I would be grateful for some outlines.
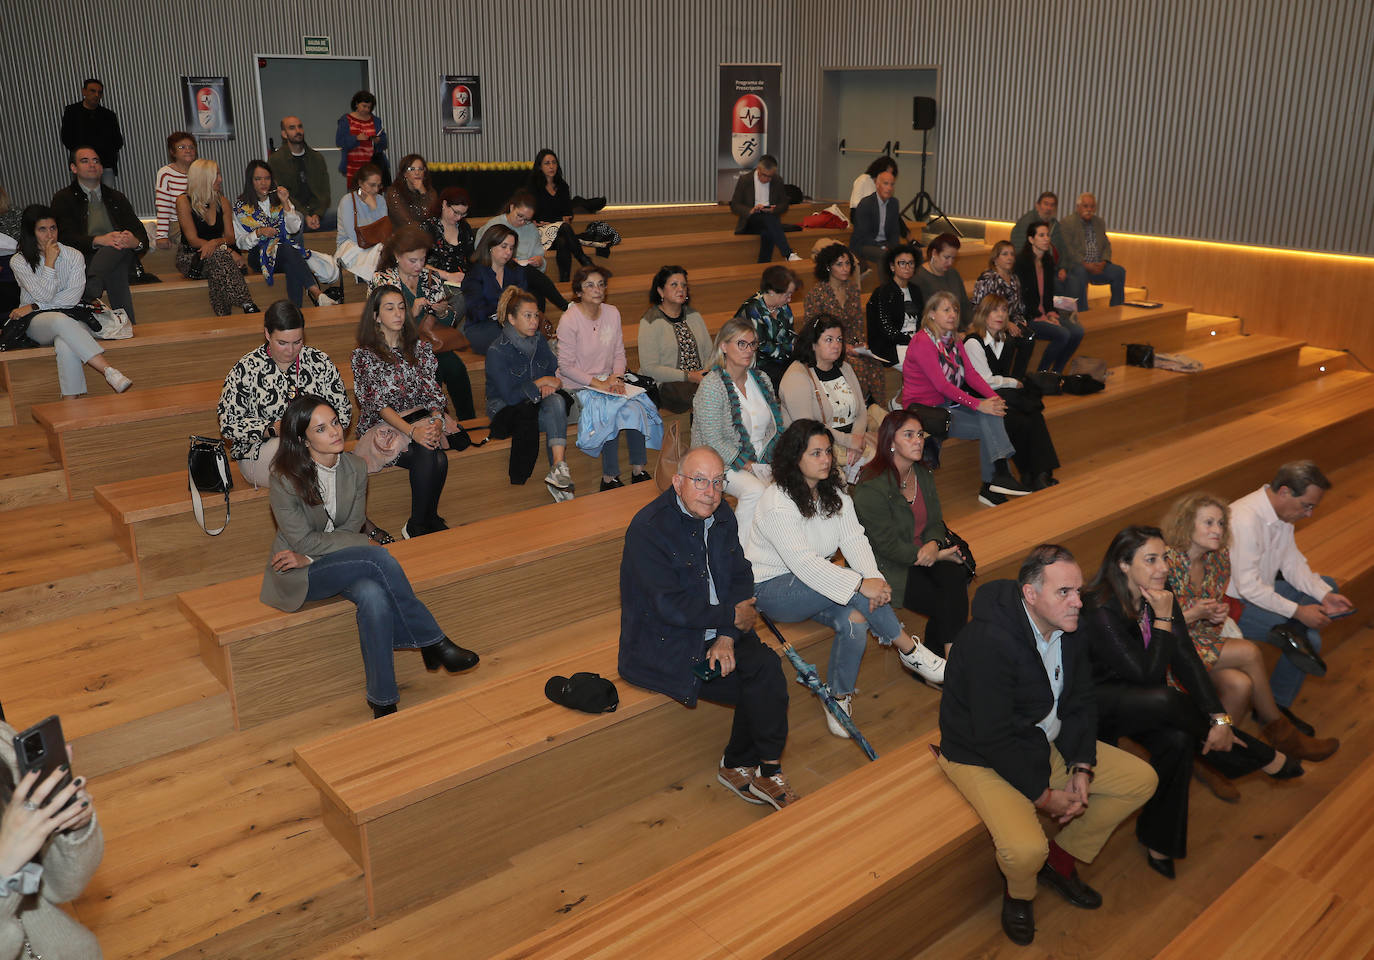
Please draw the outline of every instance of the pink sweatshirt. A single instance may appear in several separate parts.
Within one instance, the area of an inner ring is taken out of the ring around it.
[[[957,388],[946,378],[942,370],[935,342],[927,331],[922,330],[913,337],[908,348],[902,370],[903,378],[902,402],[904,406],[914,402],[932,406],[941,406],[952,400],[975,411],[983,398],[995,397],[995,392],[969,363],[962,341],[956,335],[955,348],[963,365],[966,386],[980,394],[976,396]]]

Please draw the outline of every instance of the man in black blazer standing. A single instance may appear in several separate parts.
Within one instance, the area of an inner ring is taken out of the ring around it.
[[[851,236],[850,247],[858,258],[881,267],[887,280],[886,256],[887,250],[900,244],[901,215],[898,202],[894,195],[896,177],[892,171],[883,171],[874,178],[876,192],[864,198],[852,211],[853,232]]]
[[[771,260],[774,247],[789,261],[802,260],[792,249],[786,238],[781,219],[789,207],[784,185],[778,175],[778,162],[771,154],[764,154],[753,171],[741,174],[736,182],[729,209],[739,217],[734,234],[752,233],[760,236],[758,263],[765,263]]]
[[[1152,796],[1157,780],[1152,768],[1137,757],[1096,740],[1097,716],[1088,650],[1075,634],[1081,605],[1082,572],[1064,547],[1045,543],[1031,551],[1015,581],[999,580],[982,585],[973,598],[971,622],[958,634],[945,674],[940,715],[942,769],[978,813],[991,833],[1006,886],[1002,915],[1003,932],[1016,944],[1031,944],[1034,934],[1032,901],[1038,883],[1052,887],[1076,907],[1096,909],[1103,898],[1077,876],[1076,862],[1091,863],[1118,825]],[[1038,815],[1055,818],[1063,826],[1054,841],[1047,841]]]

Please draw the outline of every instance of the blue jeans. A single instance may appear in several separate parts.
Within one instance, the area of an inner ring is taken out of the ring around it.
[[[843,697],[854,691],[870,625],[882,644],[890,643],[903,634],[903,627],[890,606],[885,604],[870,612],[868,599],[856,591],[847,604],[837,603],[809,587],[792,574],[785,574],[756,584],[757,609],[776,620],[793,622],[808,619],[830,626],[835,632],[825,678],[835,697]],[[866,620],[856,623],[849,620],[850,611],[858,611]]]
[[[538,424],[545,437],[549,463],[553,463],[553,448],[566,445],[568,418],[568,405],[562,393],[555,391],[539,402]]]
[[[1254,641],[1268,642],[1268,633],[1273,626],[1289,622],[1289,618],[1245,601],[1244,608],[1237,624],[1243,636]],[[1305,675],[1285,657],[1281,657],[1271,676],[1271,686],[1276,703],[1284,707],[1290,707],[1300,691]],[[1294,587],[1285,580],[1279,579],[1274,584],[1274,589],[1279,595],[1300,605],[1318,603],[1316,599]],[[1321,646],[1321,635],[1316,629],[1306,628],[1307,638],[1313,649],[1320,652]],[[1330,577],[1321,578],[1336,591],[1338,583]]]
[[[784,259],[793,253],[779,219],[774,213],[762,211],[751,214],[748,218],[743,232],[760,235],[758,262],[765,263],[771,260],[774,247],[778,249]]]
[[[403,570],[389,552],[380,546],[358,546],[317,557],[307,568],[309,580],[307,601],[343,596],[357,606],[356,618],[365,673],[367,700],[376,705],[392,705],[399,701],[392,652],[397,649],[413,649],[435,645],[444,638],[444,633],[427,609],[414,593]]]
[[[1068,361],[1076,351],[1084,336],[1084,329],[1073,315],[1061,315],[1059,325],[1039,320],[1028,321],[1035,337],[1045,341],[1046,345],[1037,369],[1041,371],[1053,371],[1061,374]]]
[[[625,430],[630,462],[632,466],[647,466],[646,445],[644,435],[638,430]],[[602,462],[603,475],[612,477],[620,475],[618,453],[619,435],[608,440],[603,446],[600,453]]]
[[[980,470],[982,482],[987,483],[992,479],[995,461],[1010,458],[1016,451],[1007,434],[1003,418],[990,414],[983,414],[956,403],[946,405],[951,413],[950,436],[979,441]]]
[[[1077,298],[1079,312],[1088,311],[1087,288],[1088,284],[1109,284],[1111,289],[1109,305],[1114,306],[1124,302],[1124,289],[1126,274],[1124,268],[1107,260],[1099,274],[1091,274],[1080,264],[1067,269],[1067,278],[1068,290]]]

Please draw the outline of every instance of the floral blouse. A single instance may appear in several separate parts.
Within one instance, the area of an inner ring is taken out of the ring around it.
[[[1008,321],[1012,324],[1020,324],[1025,322],[1023,302],[1019,278],[1013,274],[1009,280],[1002,277],[993,269],[988,269],[978,276],[969,302],[976,307],[983,297],[989,294],[994,294],[1003,298],[1008,303]]]
[[[474,230],[465,218],[456,223],[457,243],[453,245],[447,241],[441,220],[437,216],[426,219],[423,225],[434,240],[434,245],[427,255],[427,263],[440,270],[451,273],[460,271],[466,273],[469,267],[474,247]]]
[[[407,311],[411,310],[414,300],[418,297],[432,302],[450,302],[451,296],[442,279],[432,271],[424,268],[420,271],[414,292],[402,282],[397,268],[393,267],[376,273],[369,286],[370,291],[385,285],[397,287],[402,291]],[[438,317],[439,321],[453,326],[453,318],[451,308],[447,314]]]
[[[1169,573],[1168,584],[1178,601],[1181,609],[1185,612],[1201,601],[1224,598],[1231,575],[1229,551],[1225,549],[1206,552],[1202,558],[1203,570],[1201,587],[1195,587],[1190,576],[1191,562],[1186,551],[1170,547],[1165,550]],[[1220,636],[1221,625],[1201,619],[1189,625],[1189,631],[1200,656],[1209,668],[1215,663],[1223,640]]]
[[[442,410],[445,406],[445,400],[436,378],[437,360],[429,341],[419,340],[414,347],[415,363],[410,363],[402,356],[395,362],[384,360],[366,347],[356,347],[351,356],[355,395],[359,406],[357,433],[359,437],[382,421],[380,412],[385,406],[399,412],[421,407]]]
[[[867,343],[865,314],[862,308],[859,281],[855,276],[847,285],[845,302],[842,307],[829,283],[824,281],[818,282],[808,290],[804,300],[805,318],[809,321],[822,314],[828,314],[841,320],[847,345]],[[885,366],[866,357],[851,357],[850,361],[864,394],[880,404],[886,403]]]

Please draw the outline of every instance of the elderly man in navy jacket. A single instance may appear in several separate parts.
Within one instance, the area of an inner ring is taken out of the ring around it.
[[[734,513],[723,500],[725,466],[713,449],[698,446],[683,456],[670,488],[638,512],[627,529],[620,573],[622,613],[618,668],[623,679],[694,706],[698,698],[735,706],[734,724],[719,767],[718,781],[746,801],[781,808],[798,799],[781,770],[780,759],[787,738],[787,686],[777,655],[760,641],[752,629],[756,616],[752,569],[741,550]]]
[[[1076,861],[1092,862],[1117,826],[1154,794],[1157,779],[1152,767],[1135,756],[1096,740],[1097,716],[1089,652],[1077,634],[1082,574],[1070,553],[1060,545],[1044,544],[1033,549],[1015,581],[999,580],[981,586],[972,601],[972,621],[961,630],[946,668],[940,715],[942,769],[978,813],[991,833],[1006,886],[1002,915],[1003,930],[1014,943],[1029,944],[1035,935],[1032,902],[1038,882],[1053,888],[1075,906],[1095,910],[1103,898],[1077,876]],[[1047,841],[1038,817],[1042,813],[1063,825],[1054,841]]]

